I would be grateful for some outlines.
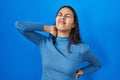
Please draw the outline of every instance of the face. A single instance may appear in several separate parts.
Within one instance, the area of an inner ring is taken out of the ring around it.
[[[58,13],[56,19],[56,26],[57,30],[66,31],[70,31],[73,27],[74,29],[74,17],[73,13],[69,8],[65,7],[61,9]]]

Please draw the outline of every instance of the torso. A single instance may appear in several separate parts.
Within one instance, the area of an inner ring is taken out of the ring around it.
[[[42,45],[40,48],[41,53],[42,57],[43,74],[43,76],[52,77],[50,78],[49,79],[50,80],[65,80],[69,78],[72,80],[75,78],[75,73],[80,64],[82,60],[82,56],[84,51],[83,50],[82,44],[80,44],[76,45],[72,44],[70,49],[71,51],[71,53],[68,52],[67,47],[68,43],[68,39],[66,38],[62,38],[58,37],[56,40],[56,44],[54,45],[51,39],[48,39],[46,42],[46,44]],[[45,80],[49,80],[47,79],[45,79]],[[56,75],[56,79],[55,77]]]

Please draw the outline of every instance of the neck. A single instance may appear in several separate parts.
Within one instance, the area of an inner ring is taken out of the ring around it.
[[[63,37],[68,37],[70,32],[71,31],[59,31],[58,29],[58,36]]]

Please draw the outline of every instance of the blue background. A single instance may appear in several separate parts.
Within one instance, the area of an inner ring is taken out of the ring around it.
[[[41,76],[41,60],[39,50],[36,46],[22,36],[15,28],[14,24],[16,20],[23,20],[28,21],[39,22],[44,24],[51,25],[54,23],[56,13],[59,8],[64,5],[71,5],[75,9],[77,13],[79,18],[79,22],[81,31],[81,35],[84,42],[90,45],[90,47],[95,54],[99,58],[103,65],[101,69],[98,71],[80,78],[78,79],[83,80],[119,80],[120,66],[120,36],[120,0],[0,0],[0,80],[40,80]]]

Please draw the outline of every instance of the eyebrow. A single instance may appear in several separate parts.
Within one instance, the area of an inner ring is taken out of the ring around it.
[[[72,16],[72,15],[68,13],[64,15],[68,15]],[[62,14],[62,12],[57,13],[60,14]]]
[[[65,14],[68,15],[73,16],[70,14]]]

